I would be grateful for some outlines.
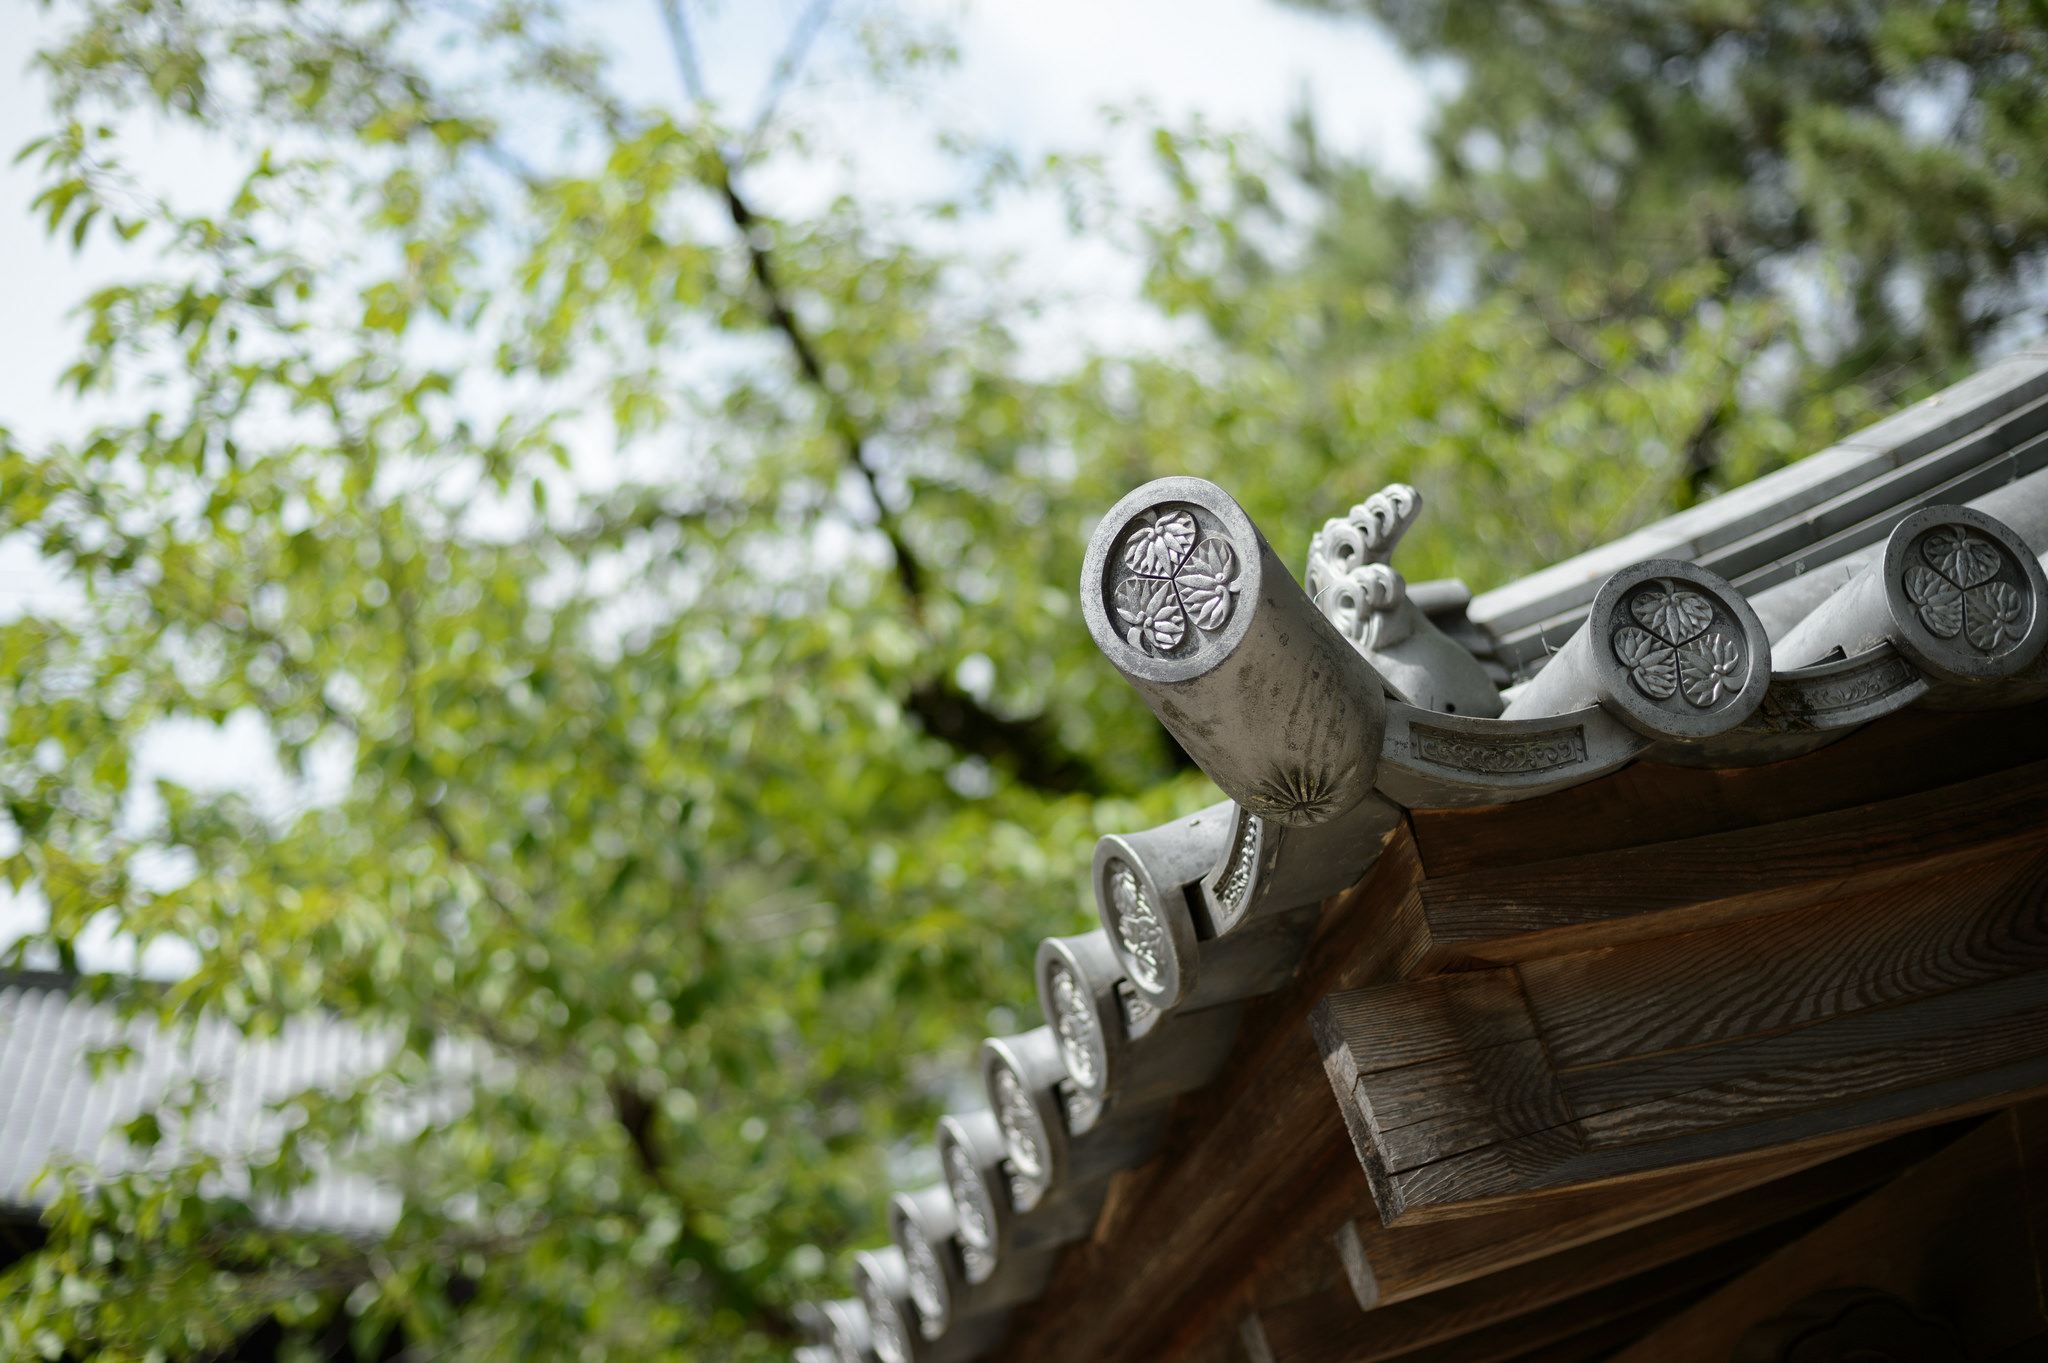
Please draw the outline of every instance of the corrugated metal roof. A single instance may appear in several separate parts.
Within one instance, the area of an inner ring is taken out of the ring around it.
[[[116,1005],[74,993],[61,975],[0,975],[0,1207],[30,1207],[49,1201],[49,1187],[31,1187],[53,1162],[83,1161],[109,1173],[163,1164],[193,1147],[218,1156],[231,1169],[251,1155],[273,1148],[284,1127],[272,1107],[308,1089],[338,1087],[380,1068],[392,1051],[392,1040],[329,1017],[294,1018],[277,1036],[250,1040],[219,1019],[203,1019],[189,1032],[164,1030],[146,1018],[123,1020]],[[361,1174],[334,1167],[284,1207],[262,1208],[266,1220],[346,1231],[383,1229],[397,1219],[398,1195]],[[145,1109],[179,1096],[196,1082],[209,1090],[209,1100],[183,1129],[170,1130],[155,1151],[137,1151],[121,1136],[121,1128]],[[91,1055],[124,1044],[133,1052],[125,1062],[104,1064],[94,1076]],[[226,1193],[243,1193],[231,1175]]]

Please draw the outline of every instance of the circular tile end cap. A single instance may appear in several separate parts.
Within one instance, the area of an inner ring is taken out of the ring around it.
[[[1770,683],[1771,661],[1769,638],[1753,609],[1734,586],[1711,571],[1680,559],[1650,559],[1622,569],[1610,576],[1595,595],[1584,627],[1594,690],[1602,704],[1637,731],[1654,738],[1696,742],[1736,728],[1758,710]]]
[[[1098,647],[1120,671],[1147,681],[1170,684],[1199,678],[1231,656],[1246,634],[1263,586],[1264,541],[1251,519],[1226,491],[1205,479],[1177,475],[1148,482],[1117,501],[1090,537],[1079,590],[1084,617]]]
[[[905,1258],[908,1290],[922,1336],[932,1341],[943,1335],[951,1319],[953,1290],[950,1258],[957,1220],[948,1185],[942,1184],[912,1192],[899,1192],[890,1200],[889,1215],[891,1239]]]
[[[1887,541],[1881,562],[1882,584],[1893,621],[1893,643],[1918,668],[1941,680],[1966,683],[2001,680],[2025,670],[2039,658],[2048,639],[2048,579],[2037,556],[2019,535],[1997,519],[1963,505],[1924,506],[1901,520]]]
[[[1099,839],[1093,860],[1092,877],[1100,922],[1131,986],[1155,1009],[1169,1009],[1193,992],[1197,982],[1198,942],[1193,920],[1179,886],[1161,887],[1149,872],[1142,857],[1118,834]]]
[[[883,1249],[856,1253],[853,1275],[856,1291],[867,1312],[872,1350],[883,1363],[912,1363],[913,1349],[908,1307],[908,1270],[902,1251],[893,1245]]]
[[[1055,1086],[1065,1071],[1051,1027],[1043,1027],[1019,1035],[984,1040],[980,1058],[984,1089],[1004,1140],[1006,1172],[1011,1179],[1010,1202],[1018,1212],[1029,1212],[1058,1180],[1064,1158],[1064,1134]]]
[[[1085,934],[1043,939],[1038,950],[1034,970],[1041,1009],[1058,1042],[1065,1073],[1081,1093],[1097,1101],[1108,1093],[1112,1079],[1112,1028],[1117,1027],[1115,986],[1125,971],[1105,929]]]

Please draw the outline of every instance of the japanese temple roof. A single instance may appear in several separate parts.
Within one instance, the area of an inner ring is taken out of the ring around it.
[[[338,1020],[315,1017],[293,1019],[277,1036],[252,1040],[219,1019],[202,1019],[188,1032],[163,1030],[145,1016],[124,1019],[116,1002],[74,990],[74,980],[58,973],[29,971],[0,974],[0,1215],[25,1213],[50,1201],[55,1190],[39,1177],[49,1165],[76,1162],[104,1175],[176,1157],[179,1138],[222,1157],[230,1181],[239,1160],[275,1142],[281,1132],[271,1106],[309,1089],[334,1085],[379,1069],[390,1049],[389,1042]],[[381,1231],[397,1220],[398,1196],[364,1177],[338,1168],[322,1175],[288,1206],[262,1208],[268,1221],[343,1231]],[[190,1128],[150,1152],[132,1149],[119,1132],[143,1110],[176,1100],[194,1082],[211,1087],[211,1100],[199,1109]],[[125,1062],[94,1069],[91,1056],[121,1046],[131,1052]]]
[[[896,1196],[889,1245],[858,1255],[853,1296],[812,1310],[812,1360],[1227,1358],[1310,1360],[1589,1357],[1649,1334],[1707,1289],[1794,1245],[1854,1199],[1977,1139],[1959,1126],[2048,1090],[2048,351],[2028,351],[1754,483],[1491,592],[1404,580],[1393,558],[1422,498],[1398,485],[1325,522],[1298,581],[1226,490],[1194,478],[1158,479],[1112,507],[1091,542],[1080,598],[1095,641],[1229,800],[1159,828],[1101,839],[1093,861],[1100,930],[1043,944],[1035,973],[1046,1026],[983,1044],[987,1110],[949,1115],[935,1133],[945,1181]]]

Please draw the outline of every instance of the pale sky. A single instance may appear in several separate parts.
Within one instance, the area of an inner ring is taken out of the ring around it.
[[[912,100],[880,101],[832,75],[850,56],[847,26],[891,0],[838,0],[808,69],[813,77],[790,91],[781,108],[840,154],[869,197],[939,193],[952,169],[931,149],[935,132],[946,129],[1005,144],[1026,159],[1103,145],[1103,108],[1146,105],[1172,125],[1192,118],[1276,136],[1306,98],[1328,144],[1409,181],[1423,173],[1422,135],[1431,106],[1455,85],[1451,72],[1411,67],[1382,33],[1357,20],[1335,20],[1256,0],[896,0],[895,10],[913,22],[949,23],[961,50],[958,67],[921,85]],[[26,68],[54,25],[35,0],[0,0],[0,370],[0,422],[30,442],[90,425],[92,412],[54,393],[57,378],[75,355],[80,333],[72,311],[88,290],[148,262],[131,261],[97,241],[81,255],[47,237],[27,209],[37,187],[34,163],[12,164],[13,153],[47,127],[42,83]],[[710,94],[738,121],[752,113],[789,28],[814,0],[687,0]],[[1110,301],[1078,322],[1094,340],[1129,323],[1138,339],[1144,330],[1117,261],[1079,249],[1024,206],[983,229],[1051,281]],[[181,727],[148,744],[138,781],[165,775],[188,784],[275,790],[279,781],[260,723]],[[618,81],[640,101],[685,103],[654,0],[588,0],[577,11],[619,56]],[[162,138],[149,150],[153,176],[201,197],[224,192],[234,178],[219,155],[194,136]],[[0,541],[0,616],[62,600],[65,588],[44,575],[22,545]],[[820,186],[770,176],[749,187],[766,212],[797,210]],[[40,904],[0,897],[0,947],[41,920]],[[126,969],[133,950],[105,940],[89,948],[87,965]],[[152,974],[180,974],[184,961],[170,952],[142,966]]]

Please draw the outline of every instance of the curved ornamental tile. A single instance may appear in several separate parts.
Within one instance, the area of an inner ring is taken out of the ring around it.
[[[1357,883],[1376,862],[1386,839],[1402,823],[1402,810],[1375,794],[1335,820],[1308,828],[1279,824],[1241,807],[1234,808],[1228,855],[1201,882],[1198,895],[1217,940],[1201,944],[1212,956],[1223,949],[1221,945],[1262,919],[1278,917],[1315,905]],[[1389,703],[1390,716],[1399,705]]]
[[[873,1354],[882,1363],[962,1363],[987,1351],[999,1341],[1006,1322],[1001,1315],[984,1316],[952,1323],[952,1327],[929,1332],[914,1300],[912,1270],[902,1250],[893,1244],[885,1248],[859,1252],[855,1257],[854,1284],[868,1319]]]
[[[1016,1282],[1020,1300],[1038,1295],[1060,1246],[1088,1235],[1100,1206],[1099,1187],[1055,1191],[1028,1210],[1020,1210],[1011,1198],[1012,1176],[1003,1129],[992,1112],[948,1115],[937,1124],[936,1147],[954,1203],[965,1278],[975,1286],[999,1279]]]
[[[1478,719],[1432,713],[1396,703],[1390,706],[1378,777],[1381,792],[1408,808],[1459,808],[1531,798],[1581,783],[1621,767],[1644,752],[1652,741],[1598,704],[1562,713],[1514,719]]]
[[[871,1350],[882,1363],[910,1363],[918,1336],[909,1296],[908,1268],[901,1251],[892,1245],[883,1249],[857,1252],[853,1274],[854,1285],[868,1323]]]
[[[980,1060],[984,1087],[1005,1141],[1011,1205],[1028,1214],[1055,1192],[1067,1197],[1119,1170],[1140,1164],[1152,1149],[1167,1117],[1167,1105],[1160,1103],[1094,1119],[1084,1131],[1074,1131],[1069,1113],[1077,1109],[1087,1116],[1088,1103],[1072,1088],[1059,1039],[1048,1025],[1015,1036],[984,1040]]]
[[[911,1192],[897,1194],[891,1201],[889,1216],[892,1241],[904,1256],[911,1302],[916,1311],[918,1331],[927,1342],[969,1336],[994,1338],[1000,1334],[1009,1307],[1036,1294],[1043,1286],[1042,1276],[1036,1282],[1013,1275],[992,1275],[974,1283],[967,1278],[958,1206],[949,1181]]]
[[[1424,499],[1413,486],[1393,483],[1352,508],[1347,517],[1330,519],[1312,539],[1304,582],[1308,595],[1385,682],[1396,700],[1432,711],[1486,717],[1498,716],[1503,706],[1500,695],[1478,658],[1443,632],[1413,600],[1405,577],[1391,566],[1392,553],[1420,513]]]
[[[1791,759],[1830,745],[1863,725],[1919,702],[1930,691],[1930,680],[1886,642],[1856,655],[1774,672],[1763,705],[1751,719],[1707,745],[1702,753],[1716,766],[1757,765]],[[1652,761],[1665,754],[1655,747],[1646,754]]]
[[[865,1304],[857,1297],[823,1303],[818,1309],[823,1324],[824,1338],[832,1363],[874,1363],[876,1357],[872,1345],[872,1334]]]
[[[1231,838],[1233,805],[1227,801],[1142,833],[1107,835],[1098,841],[1091,870],[1100,920],[1132,988],[1154,1009],[1173,1008],[1194,994],[1198,978],[1194,965],[1199,933],[1189,909],[1188,890],[1225,859]]]
[[[1092,1131],[1107,1119],[1158,1104],[1207,1082],[1227,1058],[1242,1010],[1230,1004],[1201,1010],[1159,1012],[1131,990],[1105,931],[1099,930],[1078,936],[1046,939],[1039,948],[1035,971],[1041,1007],[1057,1037],[1068,1084],[1064,1106],[1070,1130],[1078,1136]]]
[[[1142,833],[1108,835],[1098,841],[1092,871],[1099,918],[1122,973],[1124,1028],[1134,1040],[1154,1027],[1153,1012],[1189,1014],[1274,990],[1289,980],[1313,932],[1320,899],[1355,882],[1376,853],[1384,828],[1363,814],[1396,816],[1378,799],[1369,799],[1336,821],[1309,830],[1268,823],[1228,802]],[[1282,906],[1271,894],[1259,897],[1263,912],[1250,913],[1252,884],[1263,847],[1276,851],[1289,832],[1303,837],[1293,863],[1327,854],[1342,882],[1331,884],[1331,866],[1318,866],[1309,877],[1295,877],[1297,898]],[[1347,833],[1360,839],[1349,858],[1341,844]],[[1206,888],[1213,879],[1227,897],[1218,902]],[[1221,902],[1236,910],[1226,916],[1216,910]]]

